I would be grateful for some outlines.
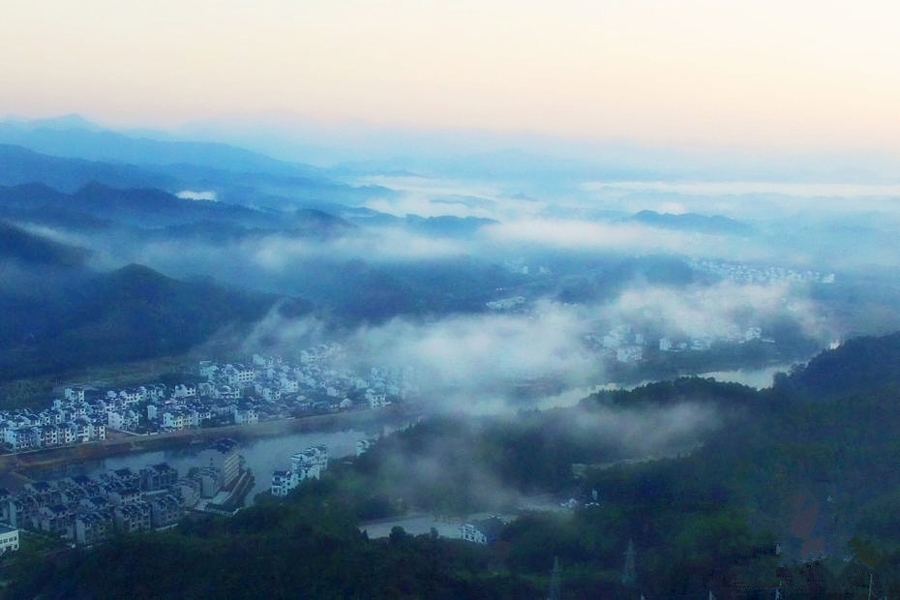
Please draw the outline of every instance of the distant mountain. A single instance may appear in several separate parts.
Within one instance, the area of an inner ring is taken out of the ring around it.
[[[659,228],[671,229],[703,233],[744,235],[752,232],[753,228],[746,224],[720,215],[708,216],[700,215],[695,213],[673,214],[644,210],[632,216],[627,220]]]
[[[321,210],[311,209],[298,209],[287,222],[292,232],[309,236],[315,236],[327,238],[340,236],[358,229],[356,225],[340,217]]]
[[[333,180],[320,171],[269,159],[249,164],[259,166],[257,171],[245,171],[229,168],[228,163],[216,164],[208,154],[198,153],[197,158],[203,164],[183,163],[147,163],[125,164],[123,154],[104,160],[95,159],[96,153],[85,152],[90,159],[52,155],[18,145],[4,144],[0,135],[0,186],[16,186],[39,183],[70,194],[93,181],[114,188],[155,188],[175,193],[185,190],[213,191],[218,198],[231,204],[282,210],[306,206],[314,208],[316,204],[358,205],[374,197],[388,197],[396,192],[380,186],[354,186]]]
[[[43,183],[32,182],[30,183],[0,187],[0,209],[16,209],[29,210],[37,208],[48,208],[62,206],[68,201],[68,195]]]
[[[278,215],[231,204],[183,199],[161,190],[152,188],[115,188],[93,182],[78,190],[70,199],[69,206],[88,214],[143,228],[164,226],[203,220],[239,223],[248,226],[273,226],[279,223]]]
[[[245,207],[218,202],[198,201],[183,199],[156,188],[114,188],[98,182],[90,182],[71,194],[62,193],[40,184],[32,184],[10,187],[0,187],[0,214],[42,222],[50,219],[62,225],[69,219],[75,229],[83,225],[96,227],[105,222],[142,228],[161,227],[198,221],[237,223],[249,227],[276,227],[284,222],[278,215]]]
[[[89,121],[77,113],[72,113],[64,115],[34,120],[12,118],[0,123],[0,126],[11,126],[20,130],[31,131],[39,129],[58,130],[81,129],[93,131],[104,131],[103,127]]]
[[[615,152],[599,160],[556,157],[540,150],[526,151],[508,148],[482,152],[464,152],[453,155],[438,156],[426,154],[398,156],[389,159],[346,162],[335,167],[333,172],[349,176],[366,175],[433,176],[437,175],[455,177],[471,180],[479,180],[539,183],[543,186],[549,182],[580,182],[594,180],[629,181],[669,179],[668,174],[636,165],[654,164],[650,160],[631,163],[617,160]]]
[[[499,223],[492,219],[473,217],[460,217],[447,215],[434,217],[424,217],[412,214],[400,217],[366,208],[360,207],[342,209],[338,214],[350,221],[364,226],[399,227],[425,234],[446,237],[466,236],[477,232],[480,228]]]
[[[143,237],[158,240],[192,240],[216,243],[225,243],[258,239],[273,236],[323,241],[348,235],[358,230],[357,226],[341,218],[321,211],[306,209],[300,209],[292,212],[286,212],[277,224],[273,223],[266,227],[245,226],[235,222],[200,220],[134,233]]]
[[[430,235],[436,235],[449,237],[469,235],[486,226],[497,224],[499,222],[492,219],[472,217],[441,216],[424,218],[414,215],[406,215],[405,224],[409,229]]]
[[[106,163],[74,158],[65,158],[41,154],[20,146],[5,144],[0,144],[0,186],[15,186],[37,182],[67,192],[74,191],[92,181],[101,182],[106,185],[125,187],[141,186],[146,187],[175,188],[180,187],[175,179],[169,176],[131,165]]]
[[[140,165],[164,165],[187,164],[240,172],[263,172],[284,176],[307,176],[320,174],[318,168],[278,160],[268,156],[226,144],[201,142],[173,141],[131,136],[106,129],[91,123],[76,115],[69,115],[60,118],[33,122],[0,122],[0,143],[17,145],[45,154],[61,157]]]
[[[63,267],[81,266],[90,252],[85,249],[60,243],[31,233],[10,223],[0,221],[0,261],[14,261],[26,266],[33,265]]]
[[[601,301],[611,301],[635,282],[676,288],[696,282],[696,275],[693,269],[681,258],[669,255],[647,255],[634,257],[611,256],[591,259],[592,269],[586,270],[582,261],[578,259],[564,256],[548,265],[551,271],[565,275],[559,278],[555,295],[559,301],[574,303],[591,303]]]
[[[29,317],[11,327],[0,327],[0,380],[88,366],[110,364],[181,353],[202,342],[226,326],[250,324],[260,319],[279,303],[293,316],[307,312],[312,308],[307,301],[227,288],[207,280],[183,281],[170,278],[144,266],[131,265],[114,272],[48,286],[49,295],[22,297],[5,281],[9,293],[4,294],[4,284],[0,283],[0,306]]]

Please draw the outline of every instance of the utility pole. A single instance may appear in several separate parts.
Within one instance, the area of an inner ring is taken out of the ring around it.
[[[548,596],[548,600],[561,600],[561,588],[562,584],[561,577],[561,570],[558,556],[555,556],[553,569],[551,575],[550,587]]]

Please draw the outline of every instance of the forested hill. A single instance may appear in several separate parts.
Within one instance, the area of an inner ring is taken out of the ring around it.
[[[181,353],[202,342],[225,326],[253,324],[278,304],[295,315],[311,311],[311,304],[299,299],[234,289],[204,280],[177,280],[140,265],[130,265],[110,273],[100,274],[84,272],[78,280],[46,278],[39,283],[41,292],[24,295],[0,281],[0,303],[9,319],[0,330],[0,380],[92,366],[99,366]]]
[[[811,360],[806,367],[798,370],[788,377],[779,377],[776,383],[778,389],[789,389],[812,398],[836,398],[852,394],[857,395],[887,387],[900,387],[900,332],[880,337],[864,337],[852,339],[833,350],[825,351]]]
[[[546,598],[550,584],[550,569],[557,558],[563,569],[562,598],[706,598],[766,598],[780,588],[784,598],[865,597],[871,576],[880,595],[900,596],[900,448],[895,440],[900,427],[900,396],[892,385],[900,363],[887,360],[897,352],[898,336],[861,339],[824,353],[768,391],[696,378],[651,384],[631,391],[593,396],[579,406],[495,417],[446,417],[430,419],[380,440],[360,458],[333,461],[320,481],[306,482],[282,501],[271,499],[230,519],[187,520],[174,531],[120,539],[107,546],[44,558],[20,558],[11,571],[5,597],[98,598],[128,597]],[[389,539],[371,540],[354,528],[360,521],[419,511],[441,515],[512,510],[539,500],[554,510],[526,510],[497,533],[497,541],[484,547],[427,535],[415,537],[396,527]],[[816,368],[842,373],[841,387],[810,401]],[[632,578],[623,577],[628,546],[638,554]],[[561,510],[558,501],[570,499],[575,508]]]
[[[34,265],[66,268],[82,265],[90,252],[82,248],[61,243],[33,234],[22,228],[7,222],[0,220],[0,262],[12,261],[24,266]]]

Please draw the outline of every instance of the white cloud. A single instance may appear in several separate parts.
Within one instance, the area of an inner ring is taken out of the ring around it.
[[[718,240],[716,236],[693,234],[655,228],[633,223],[609,223],[578,220],[543,220],[531,219],[492,225],[483,230],[487,239],[497,244],[522,244],[543,246],[556,249],[637,252],[693,253]]]
[[[360,367],[377,365],[395,368],[413,368],[428,399],[440,407],[488,413],[516,405],[516,386],[525,382],[540,380],[557,382],[565,388],[579,388],[605,382],[601,358],[585,346],[585,333],[603,333],[621,324],[666,335],[677,333],[697,338],[707,336],[719,339],[780,317],[797,321],[809,335],[819,335],[816,305],[801,299],[784,300],[793,292],[785,286],[743,285],[724,283],[710,287],[672,288],[637,286],[626,290],[612,302],[589,306],[540,301],[521,314],[483,314],[451,315],[431,320],[399,317],[380,325],[363,327],[341,337],[351,362]],[[282,348],[290,348],[311,331],[322,331],[321,325],[305,321],[294,323],[272,318],[263,322],[254,335],[255,339],[281,340]],[[571,398],[560,395],[560,403],[571,403]]]
[[[417,176],[401,177],[390,177],[376,176],[363,179],[358,183],[386,186],[399,192],[395,197],[372,199],[366,204],[368,208],[401,217],[411,214],[427,217],[443,216],[472,217],[502,220],[511,220],[536,216],[548,206],[546,202],[534,200],[525,200],[500,187],[487,184],[476,184],[460,180]]]
[[[622,182],[585,182],[581,187],[588,191],[651,192],[669,192],[692,196],[708,196],[775,195],[802,198],[825,197],[846,198],[895,197],[900,196],[900,185],[896,184],[818,183],[764,182],[743,182],[739,181],[725,182],[696,181],[690,182],[638,181]]]
[[[430,322],[418,322],[403,318],[395,319],[383,325],[359,330],[352,339],[352,346],[363,349],[366,355],[382,357],[397,366],[415,366],[424,380],[437,387],[458,388],[474,402],[478,393],[504,395],[513,382],[550,376],[582,384],[590,372],[597,369],[598,363],[586,353],[580,338],[585,329],[584,316],[578,309],[542,301],[532,313],[515,315],[482,314],[478,315],[457,315]]]
[[[270,271],[281,271],[300,261],[321,258],[347,260],[358,258],[368,261],[405,261],[428,260],[464,255],[469,251],[465,244],[452,240],[415,234],[399,228],[373,228],[361,233],[323,241],[289,237],[280,234],[241,243],[240,251],[254,260],[261,267]]]

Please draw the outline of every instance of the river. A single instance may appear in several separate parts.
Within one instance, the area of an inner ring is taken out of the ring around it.
[[[759,390],[773,386],[774,375],[779,372],[789,372],[795,363],[785,363],[759,368],[716,371],[697,374],[697,377],[714,379],[720,382],[730,382],[742,384]],[[654,382],[654,380],[645,380],[637,383],[622,384],[616,383],[608,383],[582,387],[569,388],[556,395],[544,397],[527,405],[530,408],[546,409],[576,405],[585,397],[603,390],[631,390]]]
[[[330,431],[297,432],[270,437],[257,438],[241,443],[239,451],[244,457],[255,478],[255,483],[248,496],[248,505],[261,492],[268,490],[273,470],[290,468],[290,455],[314,445],[325,445],[329,452],[329,458],[336,459],[355,455],[358,440],[392,432],[406,425],[379,425]],[[136,471],[146,466],[165,462],[178,470],[183,477],[191,467],[198,466],[197,455],[206,447],[205,443],[192,446],[153,451],[147,451],[95,460],[76,462],[51,467],[32,469],[24,473],[31,479],[54,479],[81,474],[94,477],[110,470],[128,468]]]
[[[700,374],[699,377],[712,378],[721,382],[732,382],[741,384],[758,389],[764,389],[772,386],[775,374],[779,372],[789,372],[794,363],[787,363],[756,369],[745,369],[726,371],[719,371]]]
[[[248,496],[249,503],[261,492],[268,490],[273,470],[289,468],[289,455],[315,445],[326,445],[330,458],[337,459],[355,455],[357,440],[371,438],[381,433],[389,433],[410,423],[406,421],[399,425],[373,424],[329,431],[304,431],[250,439],[242,443],[240,450],[255,478],[255,483]],[[56,466],[31,469],[21,472],[32,479],[53,479],[82,474],[95,477],[106,471],[123,468],[129,468],[136,471],[148,465],[167,462],[184,476],[190,468],[197,465],[196,455],[205,448],[205,443],[187,447],[182,446],[164,450],[146,451],[94,460],[71,462]],[[759,389],[771,386],[776,372],[790,370],[791,364],[781,364],[763,368],[703,373],[699,377],[710,377],[719,381],[735,382]],[[573,388],[533,403],[532,407],[541,409],[575,405],[583,398],[602,389],[630,389],[639,385],[622,386],[607,384],[602,386]]]

